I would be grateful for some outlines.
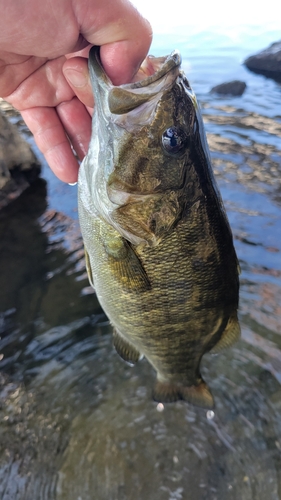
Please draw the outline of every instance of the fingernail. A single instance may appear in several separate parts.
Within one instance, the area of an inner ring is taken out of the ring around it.
[[[69,183],[68,182],[69,186],[73,186],[77,185],[77,182],[72,182],[74,183]]]
[[[64,71],[66,77],[71,85],[75,87],[79,87],[79,88],[83,87],[87,84],[88,80],[86,75],[85,74],[85,73],[72,69],[68,69]]]

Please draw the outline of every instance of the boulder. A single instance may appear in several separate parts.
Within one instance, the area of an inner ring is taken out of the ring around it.
[[[246,83],[242,81],[236,80],[228,82],[226,82],[218,85],[212,88],[211,91],[213,93],[217,93],[222,95],[241,96],[245,90],[246,88]]]
[[[260,52],[247,58],[244,62],[245,66],[252,71],[280,81],[281,79],[281,40],[272,44],[267,48]]]
[[[28,143],[24,139],[20,134],[16,126],[9,121],[0,108],[0,209],[21,194],[23,190],[27,188],[38,176],[41,170],[40,164]]]

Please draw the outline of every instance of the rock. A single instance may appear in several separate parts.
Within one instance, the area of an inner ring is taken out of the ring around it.
[[[244,92],[246,88],[246,83],[242,81],[236,80],[232,81],[223,83],[212,88],[211,91],[213,93],[217,93],[222,95],[241,96]]]
[[[23,190],[27,188],[38,176],[41,170],[40,164],[27,142],[23,138],[18,131],[17,127],[8,120],[3,112],[0,109],[0,209],[5,206],[11,201],[21,194]]]
[[[247,58],[244,62],[247,68],[254,72],[270,77],[274,79],[281,80],[281,40],[272,44],[267,48],[260,52]]]

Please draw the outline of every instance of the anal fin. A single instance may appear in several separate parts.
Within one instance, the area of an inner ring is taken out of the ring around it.
[[[116,350],[120,357],[125,361],[131,365],[133,365],[141,358],[141,354],[140,353],[133,345],[128,342],[119,334],[115,328],[114,327],[113,334],[113,343]]]
[[[183,400],[196,406],[207,409],[214,409],[214,400],[212,395],[206,383],[201,379],[201,381],[198,385],[186,386],[182,385],[178,385],[175,383],[164,382],[157,380],[154,388],[153,395],[153,400],[164,403],[165,402],[174,402],[178,400]]]
[[[231,347],[234,344],[239,340],[241,334],[240,327],[237,316],[235,312],[229,319],[227,325],[220,339],[216,345],[211,349],[210,353],[212,354],[216,354],[227,348]]]

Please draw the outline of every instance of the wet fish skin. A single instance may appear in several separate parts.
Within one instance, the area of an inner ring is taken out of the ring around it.
[[[101,304],[114,327],[114,344],[121,357],[134,364],[143,354],[157,371],[157,381],[154,391],[154,398],[161,402],[183,399],[201,407],[212,408],[214,403],[211,393],[200,374],[200,364],[203,354],[212,350],[217,352],[238,340],[240,332],[237,316],[239,286],[238,265],[231,232],[213,174],[201,114],[194,94],[184,74],[180,69],[180,55],[174,51],[171,56],[154,59],[155,74],[137,83],[114,87],[102,69],[97,48],[92,48],[89,65],[96,106],[93,118],[93,129],[89,151],[80,168],[78,187],[79,218],[85,246],[88,275]]]

